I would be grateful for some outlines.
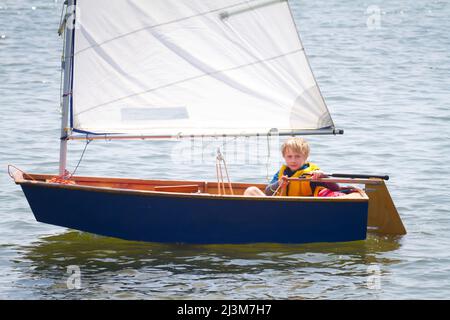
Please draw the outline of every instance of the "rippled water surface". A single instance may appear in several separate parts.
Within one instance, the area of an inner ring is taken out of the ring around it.
[[[450,298],[450,192],[447,187],[450,183],[450,35],[450,3],[446,1],[336,1],[291,1],[292,9],[313,69],[337,127],[345,129],[343,136],[309,137],[312,150],[311,159],[327,171],[390,174],[389,188],[409,234],[400,238],[381,237],[370,234],[366,241],[334,244],[282,245],[269,244],[247,245],[196,245],[139,243],[101,237],[36,222],[22,192],[6,174],[6,165],[11,163],[29,172],[55,173],[58,167],[60,114],[59,109],[61,40],[57,36],[62,1],[0,0],[0,153],[3,172],[0,176],[0,298],[33,299],[223,299],[273,298],[278,299],[367,299]],[[224,141],[208,141],[200,153],[196,148],[188,157],[180,156],[179,142],[92,142],[76,174],[126,177],[202,179],[215,180],[214,150]],[[225,149],[232,180],[262,182],[277,169],[281,159],[276,152],[267,153],[267,140],[242,140],[227,142]],[[74,170],[84,146],[83,142],[73,142],[69,148],[69,169]],[[81,289],[70,289],[71,270],[77,266],[81,273]]]

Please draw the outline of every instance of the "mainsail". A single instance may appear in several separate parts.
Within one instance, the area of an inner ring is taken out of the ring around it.
[[[73,69],[67,76],[71,77],[70,127],[72,132],[156,136],[199,135],[227,135],[266,134],[273,129],[289,133],[305,130],[334,129],[334,125],[311,70],[286,0],[119,0],[76,0],[76,25],[73,35]]]

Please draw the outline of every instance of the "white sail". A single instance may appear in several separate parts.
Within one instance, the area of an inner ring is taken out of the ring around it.
[[[145,135],[191,135],[265,133],[274,128],[281,132],[335,127],[311,71],[286,0],[260,0],[256,1],[228,0],[77,0],[76,15],[78,26],[75,30],[71,123],[73,129],[96,133],[115,133]]]

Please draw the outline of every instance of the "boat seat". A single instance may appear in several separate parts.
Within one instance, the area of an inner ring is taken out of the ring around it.
[[[154,189],[155,191],[170,192],[189,193],[196,193],[200,192],[200,190],[199,185],[174,185],[170,186],[155,186]]]

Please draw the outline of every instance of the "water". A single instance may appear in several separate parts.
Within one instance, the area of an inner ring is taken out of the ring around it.
[[[309,137],[312,150],[311,159],[327,171],[389,174],[391,178],[388,185],[409,234],[403,237],[392,238],[369,235],[369,240],[342,244],[205,246],[127,242],[78,232],[36,222],[21,191],[6,174],[6,166],[11,163],[29,172],[55,173],[58,165],[59,145],[59,71],[61,42],[56,33],[60,16],[61,1],[0,0],[0,106],[1,154],[0,233],[0,298],[31,299],[246,299],[250,298],[299,299],[450,299],[450,230],[449,215],[450,193],[447,188],[450,183],[450,95],[449,91],[450,49],[450,3],[446,1],[336,1],[291,1],[294,15],[313,69],[337,127],[345,129],[344,136]],[[76,174],[86,175],[154,178],[215,179],[213,151],[222,141],[211,142],[200,155],[196,150],[190,162],[176,153],[178,142],[98,142],[91,143]],[[267,160],[266,140],[248,141],[244,139],[238,143],[251,147],[234,154],[227,148],[230,174],[233,180],[262,182],[276,171],[280,158],[274,151]],[[82,142],[70,143],[68,168],[74,170],[84,146]],[[70,289],[77,270],[81,273],[80,289]]]

